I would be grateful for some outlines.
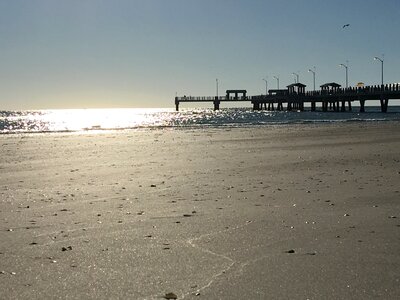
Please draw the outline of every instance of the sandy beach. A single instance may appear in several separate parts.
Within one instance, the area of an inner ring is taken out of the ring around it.
[[[178,299],[400,299],[400,124],[395,122],[325,125],[300,125],[241,128],[134,130],[130,131],[9,135],[0,135],[0,299],[173,299],[175,294]]]

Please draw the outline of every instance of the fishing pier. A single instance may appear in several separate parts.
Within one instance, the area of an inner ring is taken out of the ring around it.
[[[400,84],[392,84],[369,86],[342,88],[339,84],[332,82],[320,86],[321,90],[311,91],[305,91],[306,84],[296,83],[287,86],[287,89],[270,89],[266,95],[247,96],[247,90],[227,90],[225,96],[215,96],[195,97],[191,96],[175,97],[175,103],[176,111],[179,111],[179,107],[181,103],[195,103],[206,102],[213,103],[215,110],[219,110],[221,102],[244,102],[251,103],[254,110],[268,110],[272,111],[276,110],[281,111],[285,110],[290,111],[294,110],[301,111],[305,111],[305,103],[309,106],[311,111],[316,111],[318,106],[324,112],[332,111],[339,112],[352,111],[352,105],[354,102],[359,103],[359,112],[365,112],[365,103],[369,100],[380,100],[381,112],[387,112],[390,99],[400,99]]]

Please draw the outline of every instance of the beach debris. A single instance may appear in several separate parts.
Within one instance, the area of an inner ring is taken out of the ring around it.
[[[316,252],[309,252],[307,253],[306,254],[306,255],[310,255],[313,256],[317,254]]]
[[[164,297],[164,299],[171,300],[178,299],[177,295],[171,292],[170,293],[166,293]]]
[[[72,250],[72,246],[68,246],[66,247],[62,247],[61,249],[64,253],[64,251],[68,251]]]
[[[64,209],[66,208],[59,210],[61,211],[68,211],[68,209]]]
[[[345,214],[343,215],[345,216],[351,216],[347,213]]]
[[[394,219],[398,217],[395,216],[389,216],[389,218]]]
[[[32,243],[29,244],[31,245],[37,245],[37,243],[36,242],[32,242]]]
[[[286,251],[286,253],[291,253],[289,254],[295,253],[295,250],[291,249],[291,250]]]
[[[194,215],[188,214],[184,214],[183,217],[192,217]]]
[[[153,188],[157,186],[155,184],[151,184],[150,187],[154,187]]]
[[[144,211],[140,211],[136,214],[139,215],[143,215],[144,213]]]
[[[7,229],[7,231],[12,232],[14,230],[10,228],[11,229]]]

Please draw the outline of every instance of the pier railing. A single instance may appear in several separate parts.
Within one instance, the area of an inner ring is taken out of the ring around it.
[[[390,92],[400,92],[400,84],[388,84],[386,85],[380,85],[360,87],[356,87],[342,88],[327,90],[308,91],[303,95],[308,96],[315,96],[336,95],[343,95],[366,94],[380,94],[383,92],[387,93]]]
[[[242,97],[244,96],[238,97],[229,97],[229,98],[225,96],[211,97],[213,96],[184,96],[182,97],[176,97],[175,99],[181,102],[197,102],[195,101],[201,102],[220,101],[247,101],[251,100],[252,97]]]

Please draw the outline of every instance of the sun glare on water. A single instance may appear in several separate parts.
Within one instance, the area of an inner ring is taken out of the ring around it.
[[[94,130],[105,130],[116,129],[135,128],[147,125],[156,122],[155,118],[156,112],[160,112],[160,110],[144,109],[67,109],[63,110],[56,110],[46,111],[40,118],[40,122],[42,122],[48,126],[50,131],[71,131]]]

